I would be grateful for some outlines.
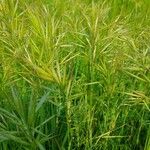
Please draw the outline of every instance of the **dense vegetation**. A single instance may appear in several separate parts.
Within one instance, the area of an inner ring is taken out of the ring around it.
[[[0,3],[0,149],[3,150],[104,150],[150,150],[150,0],[34,0],[1,0]]]

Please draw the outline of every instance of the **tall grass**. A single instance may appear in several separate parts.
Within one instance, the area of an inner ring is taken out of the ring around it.
[[[29,0],[1,0],[0,5],[0,88],[0,149],[5,150],[29,150],[74,150],[140,150],[150,150],[150,41],[150,0],[106,0],[102,1],[98,0],[39,0],[35,1]]]

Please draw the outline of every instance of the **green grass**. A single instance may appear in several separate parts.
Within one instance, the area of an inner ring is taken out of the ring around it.
[[[150,150],[150,8],[150,0],[35,0],[1,0],[0,3],[0,103],[0,149],[3,150],[104,150]]]

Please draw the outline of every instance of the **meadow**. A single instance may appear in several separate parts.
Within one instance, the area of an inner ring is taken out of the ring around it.
[[[0,3],[0,150],[150,150],[150,0],[1,0]]]

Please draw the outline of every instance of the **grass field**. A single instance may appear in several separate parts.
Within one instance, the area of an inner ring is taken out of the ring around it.
[[[150,0],[1,0],[0,3],[0,150],[150,150]]]

